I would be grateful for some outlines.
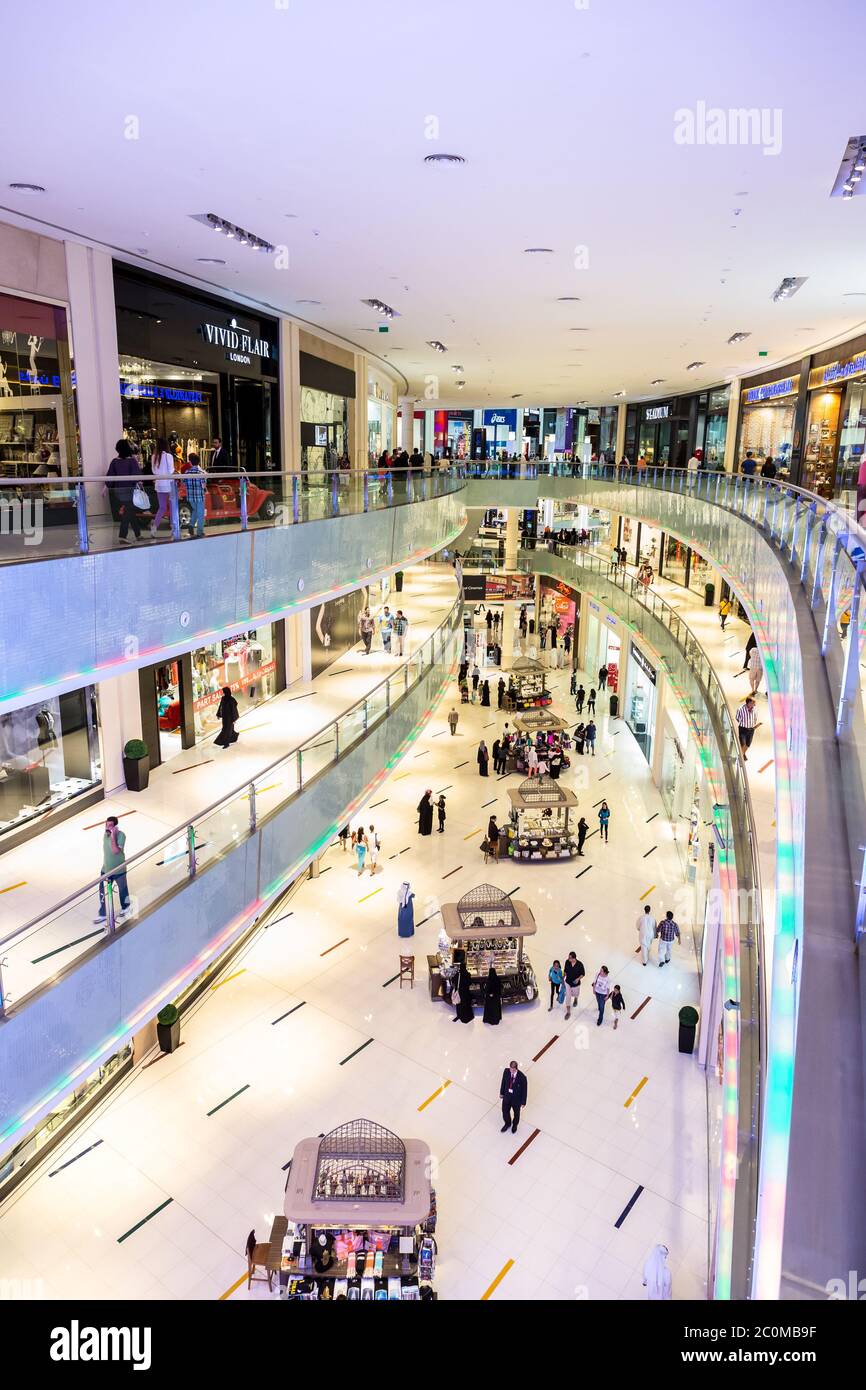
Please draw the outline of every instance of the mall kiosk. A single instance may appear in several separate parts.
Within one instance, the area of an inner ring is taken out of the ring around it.
[[[374,1121],[359,1119],[342,1125],[323,1136],[302,1140],[294,1150],[284,1201],[284,1214],[295,1233],[286,1237],[280,1277],[281,1296],[290,1299],[322,1299],[423,1301],[435,1297],[432,1287],[436,1249],[434,1234],[436,1219],[435,1193],[430,1186],[431,1153],[428,1144],[416,1139],[402,1139]]]
[[[514,709],[525,710],[548,705],[552,702],[552,696],[546,686],[546,671],[539,661],[527,657],[519,657],[513,663],[509,679],[508,694]]]
[[[577,854],[577,843],[571,832],[569,822],[570,811],[578,805],[578,799],[574,792],[549,777],[534,777],[526,780],[516,789],[511,789],[508,794],[511,802],[511,822],[507,829],[509,855],[517,859],[535,862],[569,859]]]
[[[437,954],[427,957],[431,1000],[443,999],[450,1004],[453,984],[457,974],[456,953],[463,952],[470,979],[470,996],[474,1007],[483,1008],[483,991],[491,964],[496,970],[502,986],[502,1006],[529,1003],[537,996],[537,983],[531,962],[524,952],[524,938],[536,934],[537,926],[528,904],[511,898],[494,885],[486,884],[472,889],[457,902],[443,904],[441,911],[443,922]]]

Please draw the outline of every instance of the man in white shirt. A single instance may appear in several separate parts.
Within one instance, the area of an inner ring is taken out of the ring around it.
[[[639,942],[635,954],[641,954],[643,967],[647,965],[649,949],[654,939],[657,925],[656,919],[648,903],[637,919],[636,926]]]

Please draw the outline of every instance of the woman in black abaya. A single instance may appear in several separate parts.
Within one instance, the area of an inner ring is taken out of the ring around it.
[[[418,824],[418,833],[425,836],[432,834],[433,816],[433,811],[432,794],[430,789],[427,789],[417,807],[417,811],[419,819]]]
[[[502,995],[501,981],[494,967],[491,965],[484,988],[484,999],[483,1022],[497,1026],[501,1020],[502,1014],[501,993]]]

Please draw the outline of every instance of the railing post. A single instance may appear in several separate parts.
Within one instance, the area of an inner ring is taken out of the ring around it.
[[[169,504],[170,522],[172,539],[176,541],[181,539],[179,512],[178,483],[177,479],[173,475],[170,481]]]
[[[191,879],[196,876],[197,868],[195,837],[195,829],[194,825],[188,825],[187,830],[188,875]]]
[[[299,520],[299,479],[296,473],[292,477],[292,502],[293,524],[298,524]]]
[[[240,511],[241,529],[245,532],[248,528],[248,480],[246,476],[242,475],[240,481]]]
[[[79,552],[85,554],[89,552],[89,539],[86,506],[86,496],[84,483],[80,481],[76,483],[77,503],[77,520]]]

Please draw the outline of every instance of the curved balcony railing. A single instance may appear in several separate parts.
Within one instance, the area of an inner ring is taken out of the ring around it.
[[[293,473],[226,473],[195,475],[179,473],[158,480],[148,473],[128,478],[79,477],[0,479],[0,564],[119,549],[127,545],[170,542],[233,531],[285,526],[404,505],[455,492],[466,484],[458,471],[391,469],[384,471],[339,470]],[[162,495],[156,491],[158,481],[168,488]],[[166,502],[160,515],[160,496]],[[159,514],[159,528],[152,527]]]
[[[9,1014],[103,938],[134,929],[140,920],[257,831],[256,827],[280,812],[374,729],[427,674],[448,659],[461,623],[462,597],[458,597],[443,621],[403,664],[343,713],[241,785],[128,859],[125,868],[133,910],[121,920],[117,898],[118,886],[110,874],[103,875],[0,940],[0,1017]],[[105,902],[105,924],[94,925],[93,919],[103,897]]]

